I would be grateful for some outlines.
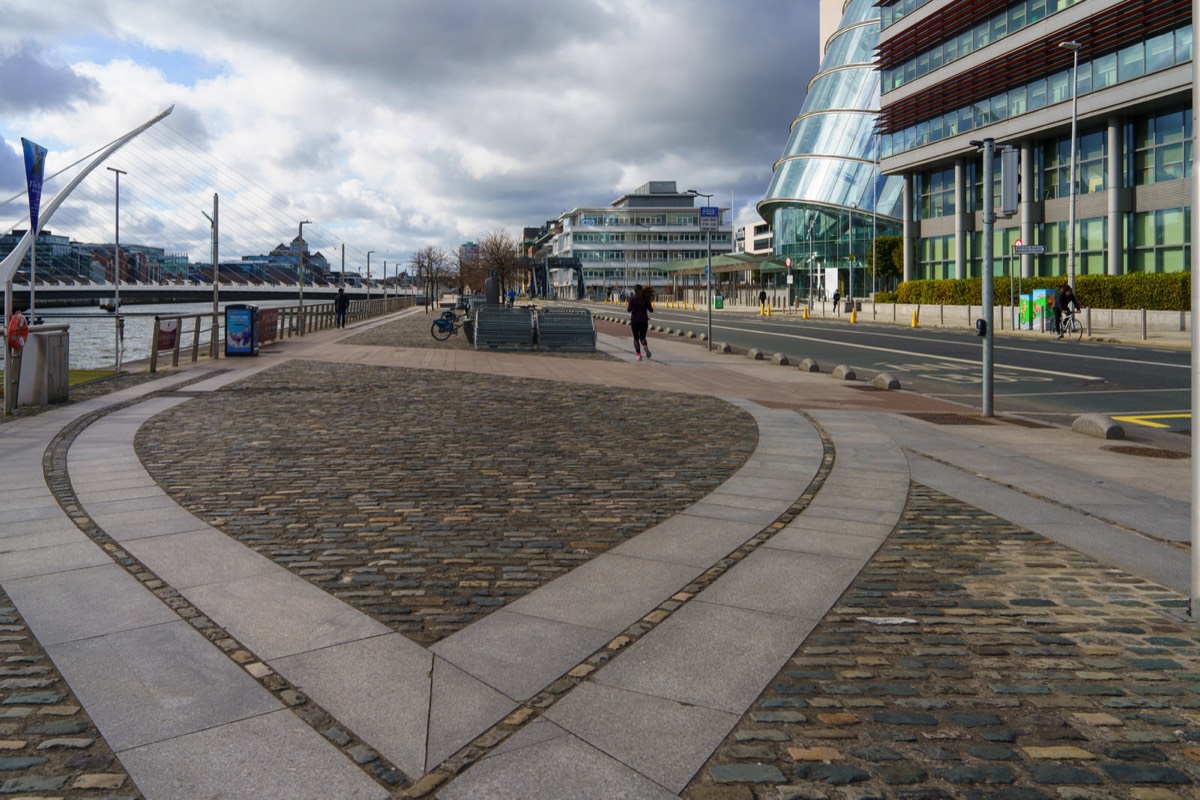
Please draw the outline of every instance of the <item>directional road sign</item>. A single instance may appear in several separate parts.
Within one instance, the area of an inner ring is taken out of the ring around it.
[[[700,217],[700,231],[717,231],[719,228],[719,218],[720,209],[714,206],[699,207]]]
[[[1045,246],[1041,245],[1019,245],[1013,247],[1013,253],[1016,255],[1041,255],[1045,253]]]

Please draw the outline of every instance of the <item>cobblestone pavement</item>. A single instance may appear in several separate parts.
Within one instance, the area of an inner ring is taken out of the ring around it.
[[[0,589],[0,796],[49,797],[77,800],[104,798],[108,800],[131,800],[142,797],[38,642],[34,639],[6,594]]]
[[[634,535],[674,515],[716,488],[745,462],[757,442],[757,429],[750,415],[719,399],[456,373],[291,361],[155,417],[138,434],[135,447],[146,468],[180,504],[244,543],[421,644],[433,643]]]
[[[1186,598],[1122,572],[915,483],[900,525],[838,603],[763,693],[683,794],[688,800],[832,800],[976,798],[1180,800],[1200,796],[1200,627],[1170,618],[1167,609],[1186,607]]]

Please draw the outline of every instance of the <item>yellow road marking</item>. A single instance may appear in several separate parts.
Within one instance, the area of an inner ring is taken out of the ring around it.
[[[1146,415],[1124,416],[1116,416],[1112,417],[1113,421],[1126,422],[1147,427],[1163,429],[1171,427],[1168,425],[1155,422],[1152,420],[1171,419],[1190,419],[1192,414],[1187,413],[1154,414]]]

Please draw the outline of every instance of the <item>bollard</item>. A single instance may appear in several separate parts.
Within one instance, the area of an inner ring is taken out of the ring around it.
[[[769,317],[772,315],[770,303],[766,303],[768,304],[765,304],[765,316]]]
[[[855,324],[856,322],[856,307],[852,305],[851,309],[850,318],[850,323]]]
[[[919,306],[918,309],[914,310],[912,317],[911,326],[913,328],[919,328]]]
[[[802,313],[802,319],[804,320],[808,320],[808,308],[806,304],[803,308]]]

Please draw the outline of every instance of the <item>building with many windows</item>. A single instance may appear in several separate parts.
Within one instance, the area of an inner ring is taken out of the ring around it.
[[[902,179],[905,279],[978,277],[982,271],[982,159],[972,142],[991,137],[999,148],[1014,147],[1020,155],[1020,205],[1014,218],[997,220],[994,236],[995,275],[1067,276],[1073,237],[1076,275],[1184,271],[1190,262],[1193,22],[1189,0],[882,0],[878,56],[882,93],[879,126],[883,172]],[[1011,256],[1016,240],[1045,247],[1045,255]],[[1073,98],[1078,131],[1072,136]]]
[[[707,257],[710,236],[713,256],[733,252],[733,235],[727,208],[719,209],[717,231],[702,231],[696,192],[678,190],[674,181],[652,181],[621,197],[606,207],[573,209],[561,215],[555,224],[546,226],[547,235],[537,248],[536,259],[576,259],[581,265],[585,290],[596,296],[623,291],[637,284],[665,288],[671,281],[663,268],[667,263]],[[574,287],[577,277],[567,271],[550,269],[551,287]]]
[[[872,240],[877,236],[899,235],[901,228],[900,179],[882,176],[878,162],[879,142],[876,127],[880,98],[880,80],[875,65],[875,51],[880,31],[880,10],[874,0],[821,0],[822,34],[825,44],[818,73],[811,79],[801,111],[792,123],[784,153],[775,164],[772,179],[757,211],[774,229],[774,253],[798,266],[799,293],[830,296],[835,289],[861,296],[870,293],[874,281],[866,266]]]

